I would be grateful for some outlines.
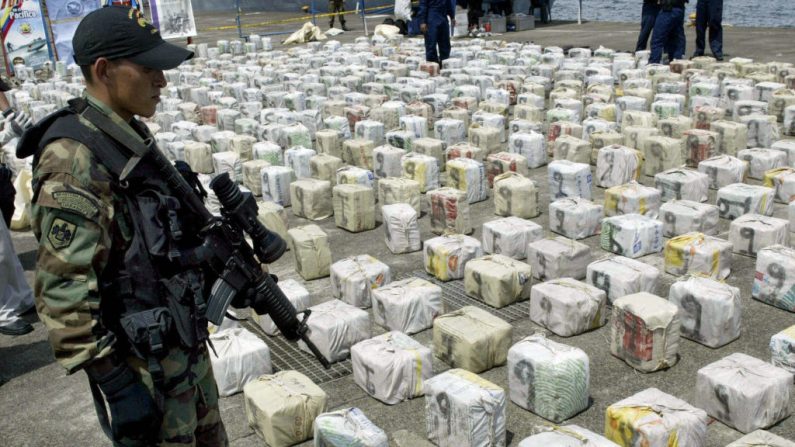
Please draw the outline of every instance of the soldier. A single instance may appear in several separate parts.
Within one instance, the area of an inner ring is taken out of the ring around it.
[[[334,28],[335,13],[339,18],[340,23],[342,31],[350,31],[350,29],[346,27],[345,22],[345,9],[344,0],[329,0],[329,11],[332,15],[331,16],[329,28]]]
[[[35,281],[35,297],[40,318],[45,323],[56,359],[70,374],[82,369],[87,373],[101,426],[117,446],[147,446],[157,444],[215,446],[229,445],[218,407],[218,393],[207,351],[206,299],[214,277],[186,254],[200,246],[195,218],[153,167],[151,153],[158,150],[149,131],[135,116],[151,117],[167,83],[162,70],[176,68],[194,53],[166,42],[136,9],[112,6],[93,11],[80,22],[73,39],[74,58],[87,82],[83,97],[71,100],[69,106],[42,120],[24,135],[16,151],[23,157],[34,153],[32,226],[39,243]],[[105,400],[111,416],[108,422]]]

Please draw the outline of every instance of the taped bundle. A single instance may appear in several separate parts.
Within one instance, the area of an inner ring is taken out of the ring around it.
[[[472,93],[479,96],[474,96],[466,95],[453,97],[451,100],[451,104],[455,107],[461,108],[467,110],[470,114],[475,112],[477,110],[479,101],[480,89],[475,86],[460,86],[455,89],[462,88],[474,87]]]
[[[795,312],[795,263],[795,250],[782,245],[772,245],[758,250],[752,293],[752,297],[760,301],[791,312]]]
[[[296,270],[303,279],[308,280],[325,277],[329,275],[331,260],[328,237],[324,231],[319,227],[315,225],[308,225],[288,230],[288,244],[294,255],[296,264]]]
[[[234,328],[221,331],[210,335],[210,341],[214,348],[209,356],[216,380],[219,395],[225,397],[235,394],[243,390],[245,385],[249,382],[264,374],[272,373],[270,350],[263,340],[244,328]]]
[[[358,167],[370,170],[372,170],[373,154],[373,150],[375,147],[375,142],[371,140],[359,139],[352,139],[343,141],[342,158],[343,162]]]
[[[469,203],[464,192],[454,188],[445,187],[428,191],[428,198],[431,210],[431,231],[436,234],[450,233],[459,234],[467,234],[473,231],[470,219]]]
[[[463,278],[465,264],[470,260],[482,256],[481,243],[472,237],[459,234],[451,234],[433,238],[425,241],[423,255],[426,272],[443,281]]]
[[[591,152],[590,163],[595,165],[598,157],[598,150],[607,146],[624,144],[624,136],[618,132],[607,130],[609,131],[596,131],[590,134],[589,139],[591,146]]]
[[[258,211],[257,217],[258,221],[271,231],[279,235],[283,240],[288,241],[288,235],[287,231],[288,227],[288,220],[287,215],[283,206],[271,201],[257,201]]]
[[[771,149],[778,150],[784,152],[787,156],[787,162],[786,166],[795,167],[795,140],[779,140],[771,145]]]
[[[309,178],[304,178],[290,183],[290,194],[293,214],[298,217],[302,217],[311,220],[321,220],[333,215],[333,210],[331,204],[332,195],[331,190],[331,182],[324,180],[320,180]]]
[[[332,188],[332,197],[335,222],[336,226],[353,233],[370,230],[375,228],[375,197],[372,187],[359,184],[338,184]]]
[[[693,232],[697,232],[712,236],[716,235],[718,231],[719,213],[718,206],[686,200],[672,200],[663,204],[660,209],[660,218],[663,222],[663,236],[671,238],[686,233]]]
[[[562,198],[549,203],[549,230],[571,239],[582,239],[599,234],[601,227],[601,221],[603,214],[603,207],[588,200],[578,197]]]
[[[593,181],[589,164],[577,163],[566,160],[556,160],[548,164],[548,173],[550,197],[555,200],[565,197],[581,197],[590,200],[592,197],[592,187]]]
[[[667,170],[675,172],[681,171],[680,166],[685,165],[682,140],[663,136],[654,136],[646,139],[644,143],[643,151],[645,158],[643,166],[644,175],[655,176]]]
[[[414,135],[411,131],[401,130],[393,130],[386,133],[386,138],[387,144],[409,151],[413,151]]]
[[[296,310],[296,312],[301,312],[309,308],[311,304],[311,296],[304,286],[294,279],[283,279],[279,281],[278,286]],[[280,334],[279,329],[268,314],[259,315],[252,314],[252,316],[258,324],[267,335],[274,336]]]
[[[707,414],[699,408],[694,407],[679,398],[666,394],[655,388],[649,388],[634,395],[608,406],[605,417],[605,437],[623,446],[635,446],[646,445],[653,446],[675,444],[683,446],[707,446]],[[638,440],[629,444],[623,440]]]
[[[603,326],[607,319],[606,308],[606,293],[601,289],[577,280],[563,277],[537,284],[532,287],[530,306],[530,319],[535,323],[549,330],[559,336],[567,337],[577,335]]]
[[[219,131],[213,133],[210,139],[210,143],[213,153],[224,152],[231,150],[231,139],[237,135],[232,131]]]
[[[661,192],[654,188],[645,186],[633,181],[625,184],[609,188],[605,191],[604,206],[605,216],[614,216],[634,213],[653,218],[657,218],[661,201]]]
[[[739,288],[731,286],[721,281],[698,275],[688,275],[672,284],[669,290],[668,300],[679,308],[680,332],[682,336],[712,348],[717,348],[725,345],[740,337],[741,328],[741,301]]]
[[[729,240],[733,246],[733,251],[736,253],[749,256],[756,256],[759,250],[776,244],[787,245],[789,244],[788,220],[771,217],[757,214],[749,213],[738,217],[730,223]]]
[[[469,138],[468,142],[472,145],[482,149],[486,155],[487,154],[497,152],[500,150],[502,139],[502,134],[505,133],[503,129],[495,127],[482,126],[475,122],[470,125],[469,132]]]
[[[707,414],[744,433],[771,426],[790,415],[789,402],[791,394],[793,376],[788,372],[761,360],[742,353],[734,353],[699,369],[697,375],[694,401],[697,406],[706,410]]]
[[[352,133],[355,129],[355,124],[366,119],[369,108],[363,105],[351,105],[344,108],[344,116],[348,122],[349,129]]]
[[[748,177],[763,180],[766,172],[773,169],[782,167],[787,165],[787,154],[779,150],[760,148],[754,148],[750,149],[745,149],[738,151],[737,156],[740,160],[749,162]]]
[[[344,166],[336,170],[336,184],[357,184],[373,188],[375,182],[373,173],[369,170],[353,166]]]
[[[380,179],[378,183],[378,201],[382,206],[400,203],[409,204],[419,215],[420,211],[420,194],[419,183],[413,180],[397,177]]]
[[[439,187],[439,168],[434,157],[426,155],[409,153],[402,157],[403,177],[417,181],[420,185],[420,192],[424,193],[428,191]]]
[[[401,161],[406,152],[405,150],[388,145],[384,145],[373,149],[373,159],[372,164],[374,173],[376,178],[397,177],[402,176],[402,166]]]
[[[592,118],[600,118],[610,122],[617,122],[617,113],[618,107],[613,103],[604,103],[594,102],[594,103],[587,105],[585,109],[585,116]]]
[[[311,176],[310,159],[317,154],[314,150],[298,146],[300,147],[292,147],[284,151],[285,162],[285,166],[292,168],[297,178],[310,178]]]
[[[364,119],[355,123],[354,132],[356,139],[363,140],[371,140],[375,146],[384,144],[385,140],[385,131],[384,124],[377,121]]]
[[[455,368],[461,368],[474,373],[479,373],[500,365],[505,364],[509,347],[511,342],[512,326],[503,320],[482,309],[472,306],[465,306],[457,310],[437,317],[433,325],[433,335],[434,355],[441,360]]]
[[[616,299],[613,303],[610,350],[611,354],[623,360],[632,367],[641,372],[652,372],[674,366],[678,360],[678,355],[680,324],[677,306],[660,297],[647,292],[641,292]],[[609,416],[612,406],[607,409]]]
[[[684,168],[674,168],[654,175],[655,184],[655,188],[661,191],[661,200],[664,202],[671,200],[687,200],[697,202],[704,202],[708,200],[709,179],[708,175],[692,169]]]
[[[716,150],[717,154],[724,154],[736,156],[739,151],[748,148],[747,127],[743,124],[730,121],[718,120],[710,123],[709,130],[716,133]]]
[[[371,307],[372,290],[387,284],[391,281],[391,272],[389,267],[372,256],[364,254],[342,259],[332,264],[330,268],[331,290],[332,296],[350,305],[365,309]]]
[[[217,110],[216,114],[217,118],[217,122],[218,128],[224,131],[234,131],[234,123],[237,119],[242,117],[240,111],[227,108],[222,108]]]
[[[342,167],[343,163],[341,159],[324,153],[320,153],[311,157],[309,161],[311,177],[316,179],[328,181],[332,186],[336,184],[336,172]]]
[[[425,118],[428,126],[428,130],[433,130],[435,121],[435,113],[432,106],[424,102],[418,100],[414,100],[406,105],[405,110],[406,115],[412,115],[419,116]]]
[[[513,115],[514,119],[519,119],[531,122],[541,122],[545,120],[544,109],[538,106],[530,104],[519,104],[514,107],[514,113]]]
[[[470,119],[469,110],[462,108],[453,106],[444,110],[442,113],[442,118],[453,119],[462,121],[466,130],[470,124]]]
[[[639,112],[649,113],[647,116],[650,120],[653,115],[648,112],[647,112],[648,108],[646,98],[625,95],[616,99],[615,103],[616,109],[616,121],[621,124],[622,129],[625,126],[624,117],[628,112]],[[632,118],[632,123],[637,123],[636,119]],[[647,126],[652,125],[651,122],[646,122]],[[642,125],[640,124],[627,124],[630,125]],[[638,115],[639,117],[644,115]]]
[[[526,256],[526,250],[528,243],[542,239],[544,235],[544,231],[542,227],[534,222],[517,217],[511,216],[509,217],[501,218],[483,223],[482,228],[483,233],[482,238],[482,245],[484,252],[491,254],[500,254],[515,259],[524,259]]]
[[[787,167],[783,167],[769,170],[764,173],[764,178],[763,185],[767,187],[772,187],[775,192],[775,200],[786,204],[795,199],[795,168]]]
[[[605,188],[609,188],[638,180],[643,160],[643,155],[640,151],[619,145],[613,145],[599,149],[596,166],[596,185]]]
[[[249,135],[236,135],[231,138],[229,146],[229,149],[237,153],[242,161],[252,160],[253,156],[253,146],[256,142],[256,138]]]
[[[352,138],[352,132],[348,120],[344,117],[335,115],[331,115],[324,119],[324,124],[327,129],[331,129],[339,132],[343,140],[346,140]]]
[[[527,247],[527,263],[531,264],[533,277],[541,281],[558,278],[570,277],[576,279],[581,279],[585,278],[587,265],[592,261],[591,249],[585,244],[563,237],[558,237],[543,239],[529,243]]]
[[[191,141],[186,141],[184,148],[185,162],[189,164],[194,172],[205,174],[212,174],[214,170],[212,153],[212,149],[208,144]]]
[[[415,139],[424,138],[428,137],[428,128],[427,121],[424,117],[412,115],[408,115],[399,117],[399,126],[400,130],[411,132]]]
[[[444,118],[437,121],[434,125],[434,130],[435,138],[444,142],[446,146],[451,146],[460,142],[466,141],[467,131],[464,121],[454,119]]]
[[[645,142],[648,138],[659,135],[660,131],[654,127],[649,127],[632,126],[628,127],[622,127],[622,132],[624,135],[624,145],[634,149],[640,150],[643,149]]]
[[[270,165],[271,164],[264,160],[250,160],[242,163],[242,176],[243,184],[256,196],[262,196],[262,186],[260,173],[262,169]]]
[[[773,335],[770,340],[771,360],[772,364],[789,372],[795,374],[795,325]]]
[[[613,256],[592,262],[587,267],[587,282],[591,285],[606,292],[609,304],[624,296],[642,292],[655,293],[660,273],[657,268],[639,261],[622,256]]]
[[[587,118],[582,122],[583,128],[582,140],[591,141],[591,135],[597,132],[616,132],[617,127],[615,122],[608,121],[600,118]]]
[[[445,154],[445,144],[443,141],[433,138],[418,138],[413,141],[413,152],[433,157],[436,159],[440,171],[445,170],[445,163],[446,159]]]
[[[665,271],[673,275],[680,276],[687,274],[698,274],[721,280],[726,278],[731,273],[732,249],[732,244],[725,240],[695,232],[690,232],[670,239],[665,245],[664,253]]]
[[[681,139],[685,131],[692,128],[692,119],[689,117],[679,115],[681,116],[672,117],[658,120],[657,127],[660,131],[661,136],[672,138]]]
[[[663,249],[662,222],[649,217],[637,214],[626,214],[603,218],[600,240],[600,247],[604,250],[631,258],[636,258],[650,254],[659,252]]]
[[[446,166],[448,173],[447,181],[448,187],[457,189],[466,193],[466,198],[468,203],[475,203],[488,199],[488,186],[486,180],[486,174],[484,165],[479,161],[467,158],[458,158],[449,161]]]
[[[371,337],[369,315],[366,311],[338,300],[333,299],[311,307],[312,318],[307,320],[309,339],[313,342],[324,357],[331,363],[346,359],[349,355],[351,347],[357,343]],[[303,341],[298,341],[299,349],[305,352],[311,353]]]
[[[718,189],[736,183],[742,183],[747,176],[748,162],[739,159],[733,156],[727,155],[720,155],[703,161],[699,163],[698,167],[699,171],[708,175],[710,179],[710,189]]]
[[[774,193],[774,189],[756,185],[749,185],[741,183],[735,183],[720,188],[717,193],[717,204],[721,218],[732,220],[742,215],[751,213],[771,216],[773,211]]]
[[[780,138],[779,130],[777,120],[775,116],[771,115],[753,114],[740,118],[740,122],[747,126],[748,147],[756,147],[767,148]]]
[[[411,278],[398,281],[395,281],[373,291],[372,295],[374,323],[394,331],[400,331],[409,334],[420,332],[433,326],[433,320],[442,312],[441,287],[420,278]]]
[[[583,128],[580,124],[562,121],[564,122],[554,122],[549,124],[547,134],[547,149],[549,154],[551,155],[551,151],[554,146],[554,142],[560,137],[564,135],[576,137],[582,139]]]
[[[729,444],[725,447],[753,447],[758,446],[781,447],[795,447],[795,442],[786,439],[764,430],[756,430]]]
[[[421,249],[421,244],[420,231],[418,221],[418,212],[410,205],[406,203],[397,203],[389,205],[382,205],[382,215],[386,236],[386,244],[390,251],[395,254],[413,252]]]
[[[592,447],[615,447],[619,446],[606,438],[589,430],[573,424],[560,426],[555,425],[545,426],[536,426],[533,431],[535,434],[520,441],[517,447],[533,447],[545,445],[552,446],[572,446],[577,447],[583,443],[587,446]]]
[[[534,181],[514,172],[507,172],[496,177],[494,183],[494,192],[495,214],[502,216],[514,216],[522,218],[530,218],[538,216],[540,213],[538,206],[538,189]]]
[[[525,338],[515,344],[509,349],[507,363],[510,399],[519,406],[551,421],[558,422],[569,418],[589,407],[589,382],[590,376],[589,359],[586,353],[578,348],[549,340],[543,334],[536,334]],[[571,441],[582,442],[579,436],[573,436]],[[519,444],[523,445],[565,445],[563,444]],[[563,434],[567,431],[558,428]],[[593,445],[589,442],[582,445]]]
[[[558,122],[580,123],[580,118],[575,110],[564,108],[549,108],[546,113],[544,121],[548,124]]]
[[[524,263],[502,255],[496,254],[485,256],[470,260],[465,266],[464,279],[464,285],[467,295],[482,301],[495,308],[500,308],[530,297],[531,267]]]
[[[725,109],[721,107],[705,106],[701,106],[694,109],[694,128],[705,130],[709,130],[713,122],[721,120],[725,117]]]
[[[555,160],[567,160],[578,163],[590,163],[592,149],[592,145],[588,141],[569,135],[563,135],[555,139],[553,149],[553,155]]]
[[[450,147],[446,148],[444,152],[445,154],[445,159],[448,161],[458,158],[468,158],[480,161],[485,161],[485,152],[482,148],[466,143],[460,143]]]
[[[751,115],[768,115],[768,105],[766,102],[751,100],[735,100],[732,111],[732,116],[735,121],[740,122],[742,118]]]
[[[513,133],[509,136],[508,152],[519,154],[525,158],[530,169],[539,167],[547,164],[547,156],[544,136],[540,133],[533,131],[523,132]]]
[[[316,139],[316,149],[318,153],[331,155],[340,159],[342,155],[342,136],[340,132],[333,129],[323,129],[317,131],[315,135]]]
[[[494,178],[506,172],[513,172],[526,177],[529,173],[526,158],[518,154],[507,152],[499,152],[488,155],[486,163],[488,167],[487,172],[489,186],[493,186]]]

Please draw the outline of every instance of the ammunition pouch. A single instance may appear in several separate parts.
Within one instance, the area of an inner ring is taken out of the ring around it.
[[[148,370],[157,389],[161,389],[165,378],[160,361],[167,353],[166,345],[173,323],[168,309],[160,307],[127,315],[121,318],[120,322],[132,350],[140,358],[148,361]]]

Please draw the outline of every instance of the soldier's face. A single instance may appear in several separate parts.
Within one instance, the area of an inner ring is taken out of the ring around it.
[[[126,60],[120,60],[112,63],[112,67],[109,67],[108,73],[110,84],[111,107],[125,120],[129,120],[134,115],[145,117],[150,117],[155,114],[156,107],[160,100],[161,89],[168,84],[162,71],[145,67]]]

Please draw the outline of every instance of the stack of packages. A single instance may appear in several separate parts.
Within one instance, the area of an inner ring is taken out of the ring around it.
[[[670,286],[668,300],[679,308],[680,328],[680,333],[684,337],[713,348],[717,348],[727,344],[739,337],[741,328],[741,301],[739,288],[728,285],[721,281],[706,277],[689,275],[678,280]]]
[[[601,229],[601,222],[603,214],[603,207],[588,200],[577,197],[570,198],[561,198],[550,203],[549,208],[549,229],[553,232],[560,234],[571,239],[583,239],[598,234]]]
[[[657,268],[633,259],[621,256],[613,256],[592,262],[587,267],[587,280],[589,284],[602,290],[606,293],[608,301],[611,303],[624,296],[642,292],[655,293],[660,273]]]
[[[318,415],[314,421],[314,443],[319,446],[340,447],[354,445],[365,447],[388,447],[388,438],[386,433],[381,429],[373,424],[359,409],[354,407],[335,411]]]
[[[678,354],[680,325],[677,306],[658,296],[645,292],[640,292],[616,299],[613,303],[610,350],[613,355],[621,359],[634,368],[642,372],[650,372],[671,367],[678,361]]]
[[[585,278],[587,265],[592,261],[591,249],[585,244],[563,237],[544,239],[529,243],[527,247],[527,262],[531,265],[533,277],[541,281],[549,279],[568,277],[579,279]]]
[[[606,293],[597,287],[569,278],[559,278],[550,280],[533,286],[531,291],[530,314],[530,320],[560,336],[570,336],[577,335],[602,326],[606,323]]]
[[[536,241],[543,238],[544,234],[543,228],[534,222],[516,217],[511,216],[509,217],[496,219],[482,224],[482,245],[484,253],[495,254],[500,254],[511,258],[520,260],[526,258],[526,251],[528,243]]]
[[[750,256],[756,256],[757,252],[761,249],[778,244],[788,245],[789,241],[789,234],[788,229],[789,223],[787,220],[756,214],[745,214],[732,221],[730,225],[729,240],[733,246],[733,251],[739,254]]]
[[[441,287],[420,278],[412,278],[392,282],[384,287],[374,290],[372,296],[374,323],[393,331],[400,331],[409,334],[413,334],[432,327],[433,321],[442,311]]]
[[[465,266],[464,281],[464,286],[467,294],[493,307],[500,308],[530,297],[531,267],[524,263],[502,255],[496,254],[470,260]]]
[[[701,274],[717,279],[725,279],[731,273],[732,249],[732,242],[695,232],[691,232],[671,238],[665,245],[664,253],[665,271],[673,275],[679,276],[687,274]]]
[[[242,391],[245,385],[249,382],[264,374],[272,373],[270,350],[266,344],[254,334],[243,328],[233,328],[219,331],[209,337],[213,347],[210,356],[212,367],[220,396],[229,396]]]
[[[435,319],[433,325],[433,337],[434,355],[452,367],[459,367],[474,373],[479,373],[506,363],[508,349],[511,343],[512,325],[484,310],[471,306],[465,306],[460,309],[440,316]]]
[[[357,343],[371,337],[369,316],[366,311],[338,300],[334,299],[311,307],[312,318],[307,319],[308,330],[307,335],[327,361],[334,362],[346,359],[350,352],[350,348]],[[303,352],[312,353],[303,341],[298,341],[299,347]]]
[[[425,270],[439,280],[446,281],[463,278],[465,265],[470,260],[482,256],[482,251],[480,242],[469,236],[457,234],[436,237],[425,241],[423,253]]]
[[[390,267],[369,255],[358,255],[349,258],[343,259],[332,264],[330,269],[331,289],[332,295],[346,303],[361,308],[370,308],[372,291],[391,282]]]

